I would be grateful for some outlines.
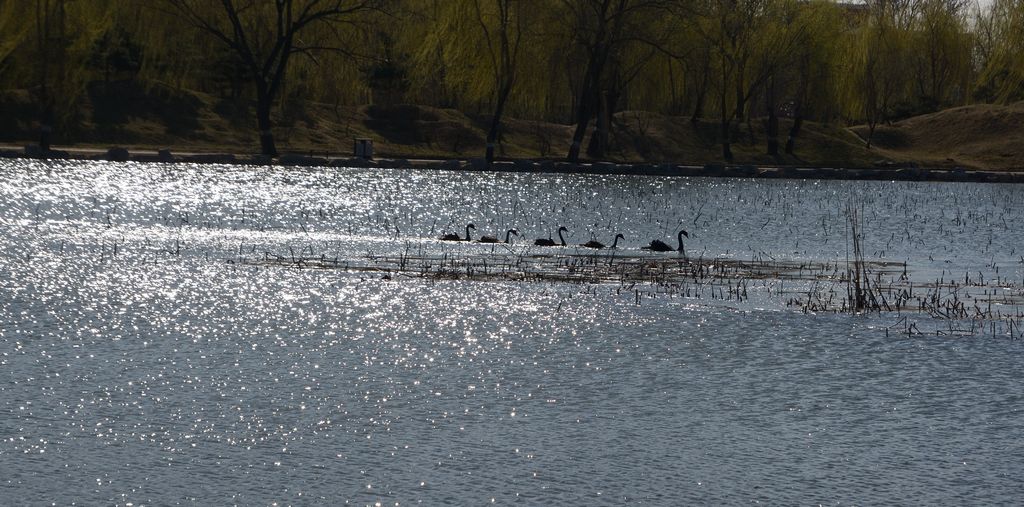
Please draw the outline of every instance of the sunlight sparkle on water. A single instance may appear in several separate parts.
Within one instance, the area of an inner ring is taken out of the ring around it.
[[[690,231],[686,248],[690,258],[834,263],[845,256],[843,203],[851,192],[863,196],[871,258],[904,263],[919,280],[970,276],[970,291],[989,290],[996,279],[1010,296],[1022,283],[1020,205],[1015,186],[725,180],[517,174],[0,161],[0,366],[0,458],[5,496],[63,504],[270,503],[590,503],[805,503],[809,499],[943,503],[954,497],[1006,504],[1016,498],[1024,448],[1005,436],[1019,434],[1019,342],[1004,335],[887,335],[895,315],[804,314],[784,303],[817,283],[804,278],[754,280],[742,288],[686,286],[640,280],[595,282],[574,278],[580,271],[611,272],[624,260],[666,259],[639,250],[652,239],[672,240],[679,227]],[[524,238],[510,246],[437,241],[443,233],[461,233],[471,221],[477,237],[517,227]],[[594,239],[607,243],[620,231],[627,239],[619,252],[595,252],[573,246]],[[558,226],[568,227],[567,248],[532,247],[532,239],[556,237]],[[541,278],[524,268],[530,261],[553,270]],[[428,277],[406,264],[431,264]],[[910,315],[923,328],[929,315]]]

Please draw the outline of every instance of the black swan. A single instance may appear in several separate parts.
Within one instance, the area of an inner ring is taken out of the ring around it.
[[[470,241],[470,229],[475,229],[475,225],[471,223],[466,226],[466,237],[462,238],[455,234],[451,233],[443,235],[439,240],[448,241]]]
[[[498,238],[494,236],[483,236],[477,241],[480,243],[498,243]],[[519,234],[516,229],[510,229],[506,231],[506,236],[504,242],[506,244],[510,243],[510,235],[516,235],[518,238]]]
[[[647,250],[662,252],[677,250],[680,252],[684,252],[683,239],[684,236],[688,238],[688,234],[686,230],[681,230],[678,234],[678,241],[679,245],[677,249],[671,247],[662,241],[657,239],[651,241],[650,245],[642,247],[642,249]]]
[[[535,240],[534,245],[539,246],[559,246],[550,238],[540,238]],[[558,230],[558,234],[561,242],[560,246],[566,246],[567,243],[562,235],[563,231],[567,232],[568,230],[565,226],[560,226]]]
[[[599,249],[603,249],[607,246],[600,242],[595,240],[591,240],[586,243],[579,245],[587,248]],[[624,236],[620,233],[615,236],[612,246],[607,248],[616,249],[618,240],[623,239],[624,241]]]

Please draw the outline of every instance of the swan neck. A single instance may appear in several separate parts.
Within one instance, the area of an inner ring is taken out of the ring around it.
[[[558,233],[561,243],[562,246],[566,246],[567,243],[566,242],[563,236],[563,232],[561,228],[558,231]]]

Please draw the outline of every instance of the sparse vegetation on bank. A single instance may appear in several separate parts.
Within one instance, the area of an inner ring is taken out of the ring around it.
[[[276,132],[281,152],[337,156],[351,155],[353,138],[372,138],[378,156],[439,159],[480,157],[485,149],[488,119],[484,116],[471,116],[456,110],[412,105],[380,106],[334,106],[314,103],[304,104],[301,111],[281,115]],[[73,140],[76,146],[104,148],[115,145],[146,149],[170,148],[174,151],[237,153],[254,153],[259,145],[243,105],[231,110],[215,97],[196,92],[174,92],[157,87],[150,91],[118,89],[122,100],[115,103],[101,96],[99,108],[90,101],[83,102],[78,127],[65,142]],[[626,110],[613,117],[606,160],[622,162],[677,163],[705,164],[719,162],[718,124],[713,121],[692,122],[689,118]],[[839,127],[806,122],[803,142],[794,155],[769,156],[763,153],[765,122],[756,119],[733,127],[735,163],[778,165],[823,165],[853,167],[871,166],[880,156],[864,148],[855,135]],[[560,159],[565,156],[564,147],[572,137],[571,125],[506,118],[500,150],[503,157]],[[33,141],[31,120],[10,122],[0,140],[21,145]],[[6,107],[17,108],[25,93],[8,93],[1,99]]]
[[[801,143],[793,154],[767,155],[764,150],[768,120],[759,118],[732,127],[734,163],[773,166],[834,167],[921,167],[951,169],[960,168],[997,171],[1021,171],[1024,158],[1024,102],[1006,106],[988,105],[966,106],[876,127],[872,149],[865,148],[866,125],[849,128],[804,121]],[[259,145],[243,104],[230,107],[216,97],[198,92],[174,91],[158,86],[151,89],[129,89],[127,82],[111,86],[121,101],[96,92],[99,108],[87,99],[77,113],[81,119],[70,139],[56,138],[60,142],[75,141],[72,146],[107,150],[112,145],[149,150],[169,148],[174,152],[256,153]],[[372,138],[379,157],[444,159],[481,157],[485,151],[488,117],[472,116],[456,110],[413,105],[379,106],[337,106],[309,102],[298,111],[281,114],[276,132],[281,152],[336,157],[351,156],[353,138]],[[720,164],[719,123],[639,111],[625,111],[614,115],[605,160],[624,163]],[[564,146],[571,140],[572,126],[548,122],[505,118],[500,153],[506,158],[562,159],[565,155]],[[34,142],[31,116],[20,121],[17,116],[0,130],[0,142],[18,146]],[[7,112],[28,109],[27,92],[0,93],[0,104]],[[792,126],[792,119],[779,122],[784,129]]]

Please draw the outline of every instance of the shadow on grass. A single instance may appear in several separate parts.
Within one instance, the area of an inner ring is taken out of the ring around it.
[[[368,119],[364,120],[365,125],[390,143],[402,145],[426,145],[431,148],[458,154],[473,150],[481,151],[485,143],[483,133],[465,124],[453,121],[442,120],[438,114],[415,105],[399,105],[389,106],[373,105],[366,108]]]
[[[155,121],[164,126],[168,134],[179,136],[190,134],[200,129],[199,114],[202,107],[201,101],[190,93],[174,90],[161,85],[147,86],[140,82],[131,80],[107,82],[93,82],[88,85],[88,93],[93,106],[93,121],[96,125],[97,132],[102,136],[113,134],[123,139],[127,131],[124,125],[135,118]]]

